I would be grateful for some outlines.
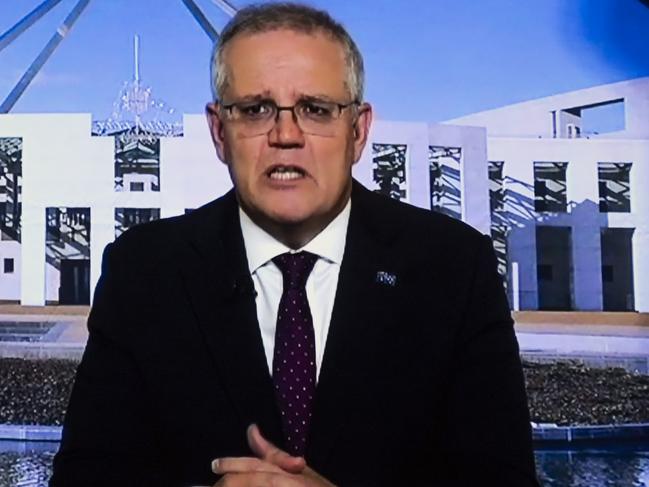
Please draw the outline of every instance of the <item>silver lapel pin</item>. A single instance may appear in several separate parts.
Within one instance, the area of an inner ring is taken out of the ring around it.
[[[388,272],[384,271],[378,271],[376,275],[376,282],[380,284],[387,285],[393,287],[396,285],[397,276]]]

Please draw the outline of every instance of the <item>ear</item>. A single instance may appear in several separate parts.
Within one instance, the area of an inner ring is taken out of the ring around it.
[[[353,161],[355,164],[359,160],[368,139],[370,129],[373,116],[373,110],[371,105],[367,103],[362,103],[357,109],[357,117],[353,127],[354,145],[354,157]]]
[[[218,156],[221,161],[227,164],[225,159],[224,140],[224,126],[220,116],[218,102],[207,103],[205,110],[209,128],[212,139]]]

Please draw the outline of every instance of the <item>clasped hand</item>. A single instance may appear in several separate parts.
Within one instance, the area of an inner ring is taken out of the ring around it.
[[[250,448],[257,457],[228,457],[215,459],[212,464],[212,471],[223,476],[213,487],[335,487],[335,486],[306,465],[304,458],[292,456],[277,447],[264,438],[256,424],[251,424],[247,430],[247,438]]]

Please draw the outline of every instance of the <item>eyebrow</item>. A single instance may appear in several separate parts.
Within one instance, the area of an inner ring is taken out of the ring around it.
[[[316,102],[318,101],[331,102],[335,102],[335,101],[332,97],[325,95],[310,95],[302,94],[297,100],[312,101]]]
[[[251,94],[245,95],[237,99],[237,102],[248,102],[271,101],[276,102],[276,101],[268,90],[262,92],[257,94]],[[315,101],[336,102],[331,96],[323,94],[306,94],[302,93],[297,97],[297,101]]]
[[[264,93],[265,94],[251,94],[243,96],[244,97],[237,98],[237,102],[242,102],[263,101],[272,100],[272,98],[268,95]]]

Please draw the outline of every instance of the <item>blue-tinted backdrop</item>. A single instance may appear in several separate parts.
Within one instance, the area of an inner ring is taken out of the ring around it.
[[[515,102],[649,74],[649,9],[638,0],[448,0],[372,1],[320,0],[310,3],[326,9],[347,26],[365,54],[367,77],[367,98],[375,104],[380,119],[438,121]],[[152,86],[157,97],[184,114],[201,112],[210,95],[208,74],[209,40],[180,0],[93,0],[77,23],[14,108],[12,112],[92,112],[97,119],[108,116],[122,83],[132,77],[132,44],[135,33],[141,36],[141,70],[143,81]],[[0,54],[0,99],[2,101],[77,1],[65,0]],[[1,1],[0,6],[0,32],[4,32],[43,0]],[[211,0],[196,1],[218,30],[228,17]],[[232,0],[238,8],[250,2]]]

